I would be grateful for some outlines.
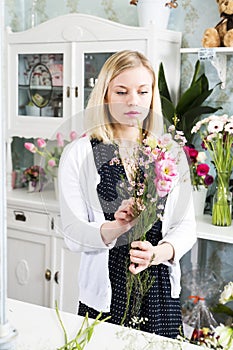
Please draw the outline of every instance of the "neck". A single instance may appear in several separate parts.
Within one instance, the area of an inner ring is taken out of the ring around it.
[[[138,127],[139,126],[127,126],[117,125],[117,126],[114,133],[115,140],[116,139],[121,143],[134,142],[138,142],[140,135],[140,131]]]

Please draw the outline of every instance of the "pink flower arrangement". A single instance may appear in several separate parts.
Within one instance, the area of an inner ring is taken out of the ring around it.
[[[213,176],[209,174],[209,172],[210,168],[208,164],[203,162],[207,159],[205,152],[199,151],[197,151],[194,147],[188,146],[184,146],[184,149],[188,158],[189,163],[190,167],[190,174],[193,187],[197,189],[200,187],[198,186],[203,186],[207,187],[211,185],[212,184],[214,180]]]
[[[35,144],[27,142],[24,145],[25,148],[32,153],[36,153],[45,158],[45,169],[50,172],[55,168],[57,168],[59,165],[60,158],[62,153],[65,146],[65,141],[63,136],[62,133],[58,132],[56,136],[57,144],[58,145],[51,150],[51,151],[47,149],[47,142],[42,138],[38,138],[37,141],[37,147]],[[77,137],[77,135],[75,131],[71,131],[69,136],[71,141],[75,140]]]

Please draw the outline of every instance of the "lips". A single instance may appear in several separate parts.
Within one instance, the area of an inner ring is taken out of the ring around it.
[[[129,117],[134,118],[140,115],[141,114],[137,111],[130,111],[124,114],[127,115]]]

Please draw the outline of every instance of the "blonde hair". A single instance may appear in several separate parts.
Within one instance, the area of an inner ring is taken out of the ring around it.
[[[161,131],[162,123],[162,119],[159,115],[160,113],[155,113],[154,104],[159,104],[155,97],[156,83],[155,74],[152,66],[148,59],[140,52],[128,50],[124,50],[116,53],[109,57],[104,64],[99,74],[97,82],[91,93],[85,113],[86,129],[91,137],[94,137],[107,143],[113,141],[114,137],[114,125],[110,119],[110,115],[106,101],[106,97],[109,84],[114,78],[127,69],[143,66],[148,69],[152,77],[152,88],[153,94],[149,113],[143,124],[143,128],[147,134],[154,132],[159,134]],[[155,114],[156,114],[156,127],[155,124]]]

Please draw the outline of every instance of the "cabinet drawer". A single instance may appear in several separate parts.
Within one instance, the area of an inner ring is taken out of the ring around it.
[[[18,228],[16,229],[32,232],[37,232],[42,233],[49,234],[50,223],[50,219],[48,215],[44,213],[32,212],[30,211],[13,208],[8,208],[7,211],[7,226],[9,227]]]

